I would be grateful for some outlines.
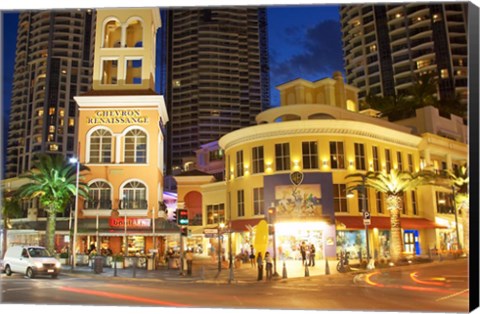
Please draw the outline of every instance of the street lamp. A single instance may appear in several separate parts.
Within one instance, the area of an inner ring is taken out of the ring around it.
[[[72,251],[72,259],[73,257],[72,265],[71,269],[74,270],[76,265],[76,242],[78,223],[78,196],[79,180],[80,164],[79,160],[75,157],[71,157],[68,161],[72,164],[76,164],[76,189],[75,202],[74,223],[74,230],[71,249]]]
[[[221,237],[221,231],[225,226],[225,224],[223,222],[218,225],[218,271],[221,272]]]
[[[456,195],[455,185],[453,185],[452,188],[453,208],[455,221],[455,225],[457,242],[457,249],[460,253],[462,251],[462,247],[460,242],[459,233],[458,222],[457,209],[455,197]]]
[[[370,221],[370,215],[368,211],[367,212],[366,201],[366,176],[362,174],[362,182],[360,186],[355,188],[360,193],[361,190],[362,198],[362,210],[364,222],[365,230],[366,242],[367,264],[367,269],[374,269],[374,263],[371,262],[370,253],[369,239],[368,234],[368,225],[370,224],[369,219]],[[351,190],[347,194],[347,198],[352,198],[353,194]]]
[[[277,272],[277,267],[276,260],[277,262],[276,235],[275,225],[276,219],[276,209],[274,205],[274,203],[272,203],[270,208],[268,210],[268,219],[272,229],[273,247],[273,267],[274,265],[273,273],[272,277],[278,277],[279,275]]]

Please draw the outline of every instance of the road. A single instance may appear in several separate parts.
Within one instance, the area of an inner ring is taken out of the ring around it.
[[[377,270],[357,276],[341,274],[337,275],[300,278],[277,281],[242,284],[217,284],[174,281],[133,280],[118,278],[112,280],[71,277],[63,274],[56,279],[45,278],[27,279],[19,275],[8,277],[2,274],[2,285],[1,302],[11,304],[104,305],[115,306],[126,306],[220,308],[249,309],[338,310],[391,311],[413,311],[468,312],[468,272],[466,259],[442,263]]]

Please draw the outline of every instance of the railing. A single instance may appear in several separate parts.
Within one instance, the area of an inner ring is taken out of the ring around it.
[[[88,200],[84,202],[84,209],[112,209],[112,204],[111,200]]]
[[[122,209],[146,209],[148,208],[148,204],[147,200],[122,200],[121,202],[120,200],[119,208]]]

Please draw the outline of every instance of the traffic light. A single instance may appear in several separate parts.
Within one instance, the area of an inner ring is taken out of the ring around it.
[[[276,209],[275,207],[271,207],[269,208],[268,209],[268,214],[267,218],[268,222],[272,224],[273,223],[275,222],[276,216]]]
[[[176,216],[177,220],[177,224],[180,225],[188,225],[189,221],[188,216],[188,210],[186,209],[177,209],[177,214]]]
[[[181,236],[186,236],[187,238],[188,234],[188,227],[181,227]]]

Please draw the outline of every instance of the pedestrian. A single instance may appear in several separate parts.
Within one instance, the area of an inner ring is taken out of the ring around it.
[[[302,242],[300,246],[300,251],[302,259],[302,265],[305,266],[306,264],[306,247],[305,242]]]
[[[251,265],[252,268],[256,267],[255,256],[254,248],[253,245],[250,245],[250,253],[249,257]]]
[[[258,252],[257,259],[256,261],[258,270],[258,275],[257,280],[260,281],[263,279],[263,262],[262,253],[260,252]]]
[[[309,261],[308,266],[315,266],[315,247],[313,243],[310,246],[310,250]]]
[[[266,276],[267,280],[273,279],[272,278],[272,270],[273,266],[272,259],[268,251],[265,254],[266,272]]]
[[[189,251],[188,249],[185,255],[186,260],[187,264],[187,275],[191,276],[192,275],[193,261],[193,249],[190,249]]]

